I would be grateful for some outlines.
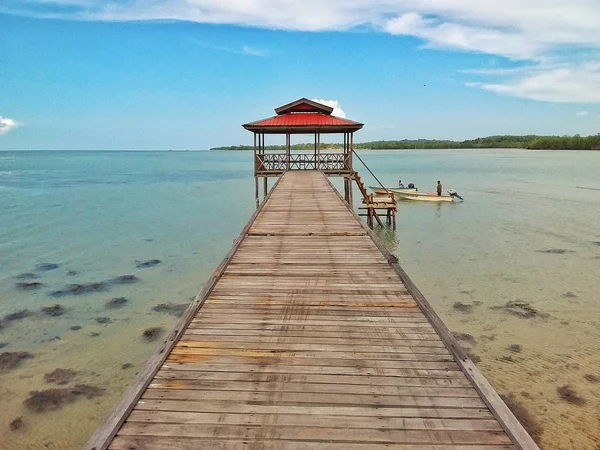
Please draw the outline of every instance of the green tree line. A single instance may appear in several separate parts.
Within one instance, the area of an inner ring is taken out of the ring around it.
[[[353,144],[355,149],[370,149],[374,150],[395,149],[444,149],[477,148],[516,148],[570,150],[600,150],[600,134],[584,137],[579,135],[571,136],[549,136],[527,135],[523,136],[509,135],[491,136],[462,141],[421,139],[415,140],[387,140],[358,143]],[[252,150],[253,146],[240,145],[236,146],[211,147],[211,150]],[[310,150],[314,148],[314,143],[292,144],[292,150]],[[322,149],[340,149],[344,146],[340,143],[322,144]],[[267,150],[284,150],[286,146],[280,145],[265,146]]]

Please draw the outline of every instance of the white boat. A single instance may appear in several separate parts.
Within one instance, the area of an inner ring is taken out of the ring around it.
[[[384,188],[380,187],[368,186],[376,195],[384,195],[388,193],[389,192],[394,192],[398,191],[404,193],[415,193],[417,192],[417,188],[400,188],[396,187],[392,188]]]
[[[376,195],[385,195],[391,192],[397,201],[405,200],[414,201],[443,202],[452,202],[455,200],[462,200],[464,199],[453,190],[449,190],[448,192],[438,196],[437,193],[426,193],[418,192],[418,188],[385,188],[368,186]]]
[[[421,201],[436,202],[451,202],[455,199],[454,195],[447,194],[437,195],[437,193],[419,193],[421,192],[408,193],[393,191],[395,196],[396,200]]]

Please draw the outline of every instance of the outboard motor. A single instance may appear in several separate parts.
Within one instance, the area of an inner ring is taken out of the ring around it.
[[[461,200],[461,201],[465,201],[464,200],[455,190],[452,189],[448,191],[448,194],[454,198],[455,197]]]

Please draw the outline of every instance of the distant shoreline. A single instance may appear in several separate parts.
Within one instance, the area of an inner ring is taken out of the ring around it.
[[[544,136],[532,135],[518,136],[508,135],[487,137],[461,141],[420,139],[416,140],[391,140],[356,143],[352,146],[358,150],[413,150],[444,149],[519,149],[542,150],[600,150],[600,134],[584,137],[577,135],[571,137],[567,136]],[[238,145],[236,146],[223,146],[210,148],[211,151],[254,150],[252,145]],[[313,143],[302,143],[290,146],[292,150],[311,150],[315,147]],[[323,145],[322,150],[335,150],[344,148],[341,143]],[[285,150],[285,146],[281,145],[266,146],[266,150]]]

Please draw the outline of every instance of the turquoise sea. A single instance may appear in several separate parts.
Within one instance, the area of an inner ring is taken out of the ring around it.
[[[23,352],[12,360],[0,357],[0,449],[68,449],[81,447],[156,347],[142,335],[150,327],[170,328],[182,307],[191,300],[219,263],[255,208],[251,152],[45,152],[0,152],[0,353]],[[418,150],[410,151],[362,151],[358,153],[385,184],[414,182],[422,191],[433,190],[438,179],[464,196],[465,203],[447,204],[400,203],[397,230],[380,229],[375,232],[392,251],[453,332],[463,333],[462,340],[491,384],[529,417],[547,449],[597,449],[600,444],[600,163],[600,152],[501,150]],[[61,374],[72,379],[62,386],[48,377],[56,368],[72,370]],[[369,185],[376,183],[357,161],[354,166]],[[63,389],[46,397],[29,393],[49,389]],[[139,267],[141,261],[159,262]],[[68,389],[78,384],[88,388]]]

